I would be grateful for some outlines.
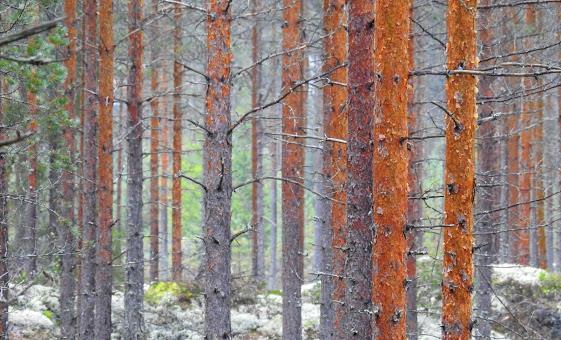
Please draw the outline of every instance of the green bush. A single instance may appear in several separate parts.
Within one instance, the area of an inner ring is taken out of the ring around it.
[[[555,273],[550,273],[543,271],[539,273],[538,278],[541,288],[542,292],[546,294],[553,293],[561,291],[561,274]]]
[[[186,285],[174,282],[156,282],[150,286],[146,292],[144,297],[145,301],[153,305],[160,303],[162,299],[166,296],[171,296],[177,299],[178,303],[188,303],[197,295],[193,291],[186,286]]]

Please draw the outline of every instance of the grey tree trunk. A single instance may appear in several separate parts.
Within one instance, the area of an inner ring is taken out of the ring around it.
[[[9,280],[10,278],[8,268],[8,209],[7,205],[8,187],[8,180],[6,170],[6,155],[2,150],[0,153],[0,340],[8,340],[8,305],[7,301],[9,297]],[[0,117],[3,118],[3,108],[2,101],[0,98]],[[3,80],[0,84],[1,87],[0,92],[3,92]]]
[[[278,188],[277,181],[273,180],[270,183],[270,237],[270,269],[268,280],[268,288],[272,290],[277,287],[277,273],[278,269],[277,264],[277,232],[278,210],[277,206],[278,202]],[[278,161],[279,153],[279,144],[274,138],[269,145],[271,160],[271,177],[277,177],[279,169]]]

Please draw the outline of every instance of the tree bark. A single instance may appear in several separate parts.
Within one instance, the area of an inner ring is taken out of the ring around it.
[[[324,238],[323,245],[326,250],[324,257],[324,272],[332,275],[322,275],[322,281],[320,320],[320,339],[335,339],[337,334],[340,338],[344,333],[341,322],[345,308],[342,302],[344,298],[343,272],[345,259],[344,249],[346,232],[346,176],[347,146],[343,143],[324,143],[323,173],[328,183],[329,196],[334,200],[330,203],[331,209],[330,224],[326,225],[322,234]],[[341,66],[347,61],[347,50],[348,38],[346,29],[347,19],[345,6],[347,1],[343,0],[324,0],[324,31],[327,36],[323,43],[326,57],[323,67],[323,72],[329,72],[338,68],[330,74],[329,83],[323,90],[324,129],[327,137],[346,140],[348,127],[346,107],[347,97],[347,88],[336,84],[346,84],[348,79],[348,69]]]
[[[406,339],[406,290],[407,268],[406,263],[407,243],[406,236],[408,193],[408,154],[407,145],[404,141],[407,137],[408,81],[410,65],[410,25],[411,1],[377,0],[376,5],[375,51],[374,55],[377,75],[375,85],[375,105],[373,133],[374,146],[373,155],[373,209],[374,223],[377,229],[373,250],[372,276],[373,280],[372,302],[374,311],[374,334],[380,339]],[[393,62],[400,59],[405,62]]]
[[[29,147],[28,161],[29,167],[27,178],[28,191],[27,193],[24,229],[25,227],[23,244],[24,248],[25,264],[25,269],[28,279],[33,279],[37,272],[37,212],[38,194],[37,190],[38,180],[38,141],[32,141]],[[27,92],[27,100],[31,119],[28,128],[34,133],[38,131],[38,101],[37,96],[33,91],[28,89]]]
[[[454,75],[447,78],[446,91],[450,115],[446,115],[446,144],[444,218],[444,225],[454,225],[444,231],[443,268],[442,296],[443,294],[442,328],[443,338],[447,340],[458,339],[470,339],[471,327],[471,293],[473,289],[473,217],[475,184],[474,151],[476,124],[476,89],[477,79],[472,75]],[[450,2],[448,9],[448,42],[447,47],[448,55],[447,68],[451,70],[460,69],[476,69],[478,65],[477,56],[476,22],[477,0],[467,0],[460,2]]]
[[[125,305],[124,340],[138,340],[144,338],[143,323],[143,299],[144,273],[142,209],[143,204],[142,197],[142,136],[143,132],[142,121],[142,88],[143,74],[142,70],[143,52],[143,32],[141,28],[143,17],[143,0],[129,0],[129,57],[130,61],[128,95],[127,93],[128,109],[128,126],[127,147],[128,151],[127,164],[127,259],[125,269],[126,273],[125,296],[124,301]]]
[[[257,282],[263,282],[264,278],[264,237],[263,214],[263,185],[259,180],[252,183],[252,274]],[[252,70],[251,78],[252,84],[252,108],[257,108],[260,104],[261,100],[260,95],[260,76],[261,67],[256,64],[260,56],[260,47],[261,43],[259,26],[257,18],[252,28],[252,60],[255,65]],[[254,179],[261,178],[263,174],[262,145],[262,129],[261,117],[256,115],[252,117],[252,175]],[[253,12],[257,13],[260,9],[260,5],[258,0],[252,0],[252,6]]]
[[[374,228],[372,213],[372,161],[373,153],[372,140],[374,108],[373,85],[375,80],[374,59],[374,2],[367,0],[357,0],[349,3],[348,95],[347,183],[346,188],[346,206],[347,228],[344,249],[346,256],[343,271],[343,286],[345,290],[343,321],[340,326],[344,333],[340,335],[336,333],[336,337],[343,339],[366,339],[372,336],[372,324],[371,320],[372,308],[372,247]]]
[[[97,132],[97,91],[97,70],[98,64],[96,51],[97,39],[97,20],[96,16],[97,6],[97,0],[84,2],[84,84],[83,133],[82,154],[83,160],[82,167],[82,201],[80,205],[82,210],[82,225],[80,273],[80,293],[79,338],[85,340],[94,340],[94,323],[95,291],[95,251],[97,220],[96,184],[97,152],[96,140]]]
[[[230,107],[231,84],[230,80],[232,59],[231,44],[231,27],[230,0],[210,0],[207,21],[207,47],[208,59],[207,64],[208,84],[206,96],[206,110],[205,127],[207,131],[203,148],[204,166],[204,183],[206,190],[204,194],[204,243],[206,268],[205,279],[205,338],[210,339],[228,339],[232,337],[230,316],[231,272],[231,233],[230,228],[232,184],[232,137],[230,131],[231,118]]]
[[[9,241],[8,224],[8,208],[7,204],[8,190],[8,179],[6,165],[6,155],[4,151],[0,149],[0,340],[8,340],[8,311],[9,285],[10,277],[8,267],[8,245]],[[3,99],[0,98],[0,118],[4,118],[4,107]],[[5,79],[0,79],[0,93],[5,94]]]
[[[96,257],[95,292],[96,296],[95,309],[95,339],[109,339],[111,335],[111,308],[112,286],[112,228],[114,223],[113,216],[113,147],[112,143],[113,137],[113,105],[114,99],[113,88],[114,58],[113,29],[113,0],[99,0],[99,27],[100,31],[99,48],[100,59],[99,68],[99,111],[98,122],[99,126],[98,139],[98,185],[97,189],[98,201],[98,227],[96,247]]]
[[[59,297],[61,332],[61,339],[74,339],[76,335],[76,323],[75,306],[76,290],[75,267],[76,261],[75,257],[76,241],[74,236],[75,220],[74,208],[75,190],[75,177],[73,171],[68,169],[62,172],[62,191],[65,198],[62,205],[62,221],[57,223],[58,245],[60,254],[60,293]],[[75,101],[76,97],[77,55],[77,29],[76,25],[77,15],[77,5],[76,0],[64,0],[65,23],[68,33],[69,44],[66,54],[67,59],[65,63],[67,71],[67,77],[64,84],[65,96],[68,100],[65,108],[70,120],[74,121],[76,117]],[[76,150],[76,143],[74,127],[65,127],[64,132],[64,139],[69,151],[69,159],[74,165]]]
[[[282,177],[299,183],[299,185],[285,181],[282,184],[282,220],[283,224],[282,239],[283,248],[282,255],[283,327],[283,339],[297,340],[302,338],[301,301],[301,288],[303,277],[304,208],[304,149],[295,138],[287,137],[282,145]],[[284,51],[290,51],[282,55],[282,93],[289,91],[295,84],[303,79],[303,53],[299,50],[294,50],[302,43],[302,0],[283,0],[283,21],[284,19],[282,45]],[[305,127],[303,92],[297,90],[287,95],[282,104],[282,133],[289,135],[303,135]]]
[[[181,172],[181,148],[182,131],[181,124],[182,120],[181,101],[182,72],[179,53],[181,52],[181,18],[182,10],[179,4],[175,4],[174,13],[175,17],[174,40],[174,55],[173,78],[174,87],[173,104],[173,167],[172,190],[172,279],[177,282],[182,280],[182,239],[181,220],[182,202],[181,179],[179,176]]]
[[[159,266],[160,272],[160,279],[165,280],[169,279],[169,232],[168,228],[169,182],[168,178],[170,177],[169,169],[170,149],[170,115],[168,111],[168,105],[169,101],[167,97],[163,97],[161,102],[162,106],[161,109],[162,114],[161,127],[161,147],[162,151],[161,160],[161,171],[162,175],[160,179],[160,193],[159,195],[161,208],[160,211],[161,216],[160,225],[161,244],[159,248],[160,250],[160,262]],[[163,86],[168,87],[168,72],[163,71],[162,74],[162,82]],[[167,70],[169,65],[164,62],[162,68],[163,70]]]
[[[150,209],[150,277],[151,281],[158,281],[159,277],[159,216],[159,174],[158,170],[159,162],[160,141],[159,139],[161,114],[159,105],[160,101],[158,97],[154,97],[150,102],[151,110],[151,143],[150,162],[151,170],[150,193],[151,200]],[[151,90],[152,94],[157,96],[159,93],[159,73],[160,63],[158,62],[160,45],[157,44],[159,32],[159,27],[156,20],[152,23],[151,66]],[[152,11],[156,16],[158,12],[158,0],[152,0]]]

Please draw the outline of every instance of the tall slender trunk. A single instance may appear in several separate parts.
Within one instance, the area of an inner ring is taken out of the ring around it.
[[[547,268],[546,247],[546,236],[545,205],[544,170],[544,155],[543,132],[544,106],[544,99],[541,97],[536,99],[532,114],[534,118],[534,124],[532,124],[533,143],[532,147],[533,181],[532,186],[534,203],[532,207],[533,211],[533,215],[535,223],[530,224],[534,235],[531,246],[533,255],[532,265],[543,269]]]
[[[270,262],[268,282],[268,289],[274,289],[277,285],[277,242],[278,200],[278,188],[277,181],[270,181],[270,248]],[[279,143],[274,139],[270,142],[269,146],[271,161],[271,177],[277,177],[279,169],[278,159],[279,157]]]
[[[143,19],[143,0],[129,0],[129,55],[130,63],[127,99],[128,103],[128,125],[127,148],[128,152],[127,164],[127,259],[125,268],[126,274],[126,284],[124,301],[125,305],[124,339],[131,340],[143,339],[143,296],[144,274],[142,208],[142,136],[143,132],[142,123],[142,88],[143,74],[142,70],[143,52],[143,33],[141,26]]]
[[[8,188],[8,179],[6,165],[6,155],[4,151],[0,149],[0,340],[8,340],[8,312],[9,284],[10,278],[8,268],[8,245],[9,241],[8,226],[8,208],[7,204]],[[2,98],[0,96],[0,119],[4,119],[4,107]],[[0,93],[5,94],[5,79],[0,79]],[[0,137],[3,137],[1,133]]]
[[[406,288],[404,284],[407,278],[406,256],[407,244],[405,228],[407,221],[408,187],[408,155],[407,144],[403,142],[407,137],[408,82],[410,63],[410,23],[411,1],[376,0],[376,10],[375,51],[374,55],[377,75],[375,87],[375,98],[373,136],[374,143],[373,158],[373,215],[376,228],[376,237],[373,248],[372,283],[372,302],[375,313],[373,329],[379,339],[406,339]],[[396,60],[406,61],[400,63],[392,62]]]
[[[38,141],[34,139],[29,147],[28,152],[28,169],[27,182],[28,188],[24,227],[24,241],[25,271],[29,279],[34,278],[37,272],[37,212],[38,194],[37,190],[38,180]],[[31,120],[29,124],[29,131],[38,132],[38,100],[37,95],[31,90],[27,90],[27,99]]]
[[[150,210],[150,280],[157,281],[159,277],[159,204],[159,174],[158,170],[159,162],[160,141],[159,138],[161,115],[159,105],[160,101],[158,97],[154,97],[151,102],[151,148],[150,159],[151,169],[150,192],[151,201]],[[152,94],[157,96],[159,93],[159,72],[160,62],[158,62],[160,45],[157,44],[159,32],[159,28],[156,21],[152,23],[151,68],[151,90]],[[152,10],[155,15],[158,11],[158,0],[152,0]]]
[[[81,223],[82,221],[80,284],[79,338],[85,340],[94,339],[94,324],[95,292],[95,262],[96,254],[95,250],[97,221],[96,180],[97,156],[97,144],[96,140],[97,132],[97,90],[97,73],[98,63],[96,51],[97,39],[97,0],[84,2],[84,71],[84,85],[83,130],[82,155],[83,159],[82,166],[82,201],[80,205],[82,210]]]
[[[168,97],[163,97],[161,101],[161,110],[162,114],[161,127],[161,147],[162,151],[161,162],[160,193],[159,195],[161,208],[160,211],[161,216],[160,225],[161,244],[159,248],[160,250],[160,262],[159,267],[161,280],[167,280],[169,275],[169,247],[168,240],[169,232],[168,227],[169,183],[168,179],[170,175],[169,171],[170,145],[170,114],[168,111]],[[164,62],[162,66],[162,85],[167,89],[169,84],[166,70],[168,70],[168,64]]]
[[[181,100],[182,72],[179,53],[181,52],[181,18],[182,10],[179,4],[175,4],[174,14],[175,16],[174,41],[174,55],[173,78],[174,89],[173,104],[173,167],[172,190],[172,277],[174,281],[182,281],[182,240],[181,219],[182,203],[181,180],[179,176],[181,172],[181,155],[182,123]]]
[[[302,187],[304,183],[304,148],[300,145],[301,141],[288,137],[282,145],[282,177],[287,180],[294,181],[301,185],[283,181],[282,186],[282,220],[283,224],[282,241],[283,247],[282,256],[283,260],[282,273],[283,309],[283,339],[297,340],[302,338],[301,305],[301,288],[303,277],[304,191]],[[284,51],[292,51],[284,54],[282,60],[282,93],[289,91],[303,78],[303,53],[299,50],[293,50],[302,43],[301,17],[302,13],[302,0],[283,0],[283,18],[284,19],[282,45]],[[286,96],[283,102],[282,127],[283,134],[292,135],[304,135],[305,123],[303,92],[300,88]]]
[[[123,265],[122,246],[122,241],[124,233],[124,222],[122,210],[123,210],[123,187],[124,173],[123,164],[125,149],[126,147],[123,142],[121,145],[117,146],[117,167],[114,171],[117,183],[116,188],[115,221],[113,246],[115,254],[115,263],[119,265]],[[117,118],[118,123],[117,125],[118,131],[117,135],[122,136],[127,131],[126,124],[126,116],[127,114],[125,110],[126,104],[124,103],[118,103]]]
[[[492,232],[498,220],[498,213],[484,213],[497,207],[497,200],[500,188],[497,184],[497,180],[499,172],[498,163],[500,151],[496,134],[497,128],[494,121],[481,123],[477,131],[478,149],[476,166],[479,186],[476,191],[476,208],[478,212],[484,214],[475,224],[474,228],[478,235],[476,239],[477,249],[474,255],[477,265],[475,275],[476,289],[475,300],[477,320],[475,335],[487,339],[491,337],[491,325],[489,321],[491,317],[491,265],[494,259],[495,249],[495,244]],[[493,49],[494,40],[491,12],[484,12],[479,18],[480,39],[482,44],[481,56],[485,58],[493,55]],[[484,98],[493,98],[492,84],[494,79],[490,77],[483,77],[479,84],[479,91]],[[479,108],[479,117],[488,119],[493,113],[493,105],[483,102]],[[485,0],[481,3],[489,5],[489,1]]]
[[[455,339],[469,339],[471,331],[471,293],[473,289],[473,217],[475,182],[475,160],[474,150],[476,126],[476,88],[477,80],[474,75],[456,74],[447,79],[446,90],[449,115],[446,116],[446,144],[444,217],[444,225],[454,225],[446,229],[444,233],[442,297],[443,295],[442,326],[443,338],[448,340]],[[466,0],[461,2],[450,2],[448,9],[448,42],[447,47],[448,55],[447,66],[448,70],[465,69],[477,69],[477,54],[476,23],[477,0]]]
[[[208,57],[207,64],[208,84],[206,96],[206,110],[205,127],[207,131],[203,148],[204,166],[204,183],[206,190],[204,194],[204,242],[206,271],[205,276],[205,338],[210,339],[227,339],[232,337],[230,316],[231,272],[231,233],[230,229],[232,184],[232,137],[230,131],[231,118],[230,107],[231,82],[230,78],[232,58],[231,45],[231,27],[230,0],[210,0],[207,21],[207,49]]]
[[[252,185],[252,276],[259,282],[264,281],[264,237],[263,214],[263,184],[259,181],[255,181]],[[255,65],[252,70],[251,78],[252,84],[252,107],[255,108],[260,105],[260,74],[261,68],[256,64],[260,56],[260,47],[261,43],[258,19],[256,19],[252,29],[252,60]],[[261,117],[254,115],[252,119],[252,175],[255,180],[263,176],[262,147],[262,128]],[[260,9],[259,0],[252,0],[252,9],[256,14]]]
[[[345,143],[324,143],[324,151],[323,170],[325,178],[329,183],[328,189],[331,199],[330,224],[325,226],[322,245],[326,248],[324,256],[324,272],[332,275],[322,275],[322,282],[320,320],[320,338],[325,339],[335,339],[336,335],[342,336],[344,331],[341,326],[341,322],[345,308],[342,302],[344,298],[343,271],[345,259],[344,249],[346,230],[346,193],[345,184],[347,179],[346,174],[347,149]],[[346,87],[338,85],[347,83],[348,73],[346,67],[342,67],[347,59],[347,52],[348,36],[345,28],[347,24],[347,17],[345,7],[347,0],[324,0],[324,30],[327,37],[324,41],[324,47],[326,58],[323,67],[323,72],[332,72],[329,78],[332,83],[323,88],[323,103],[325,134],[331,138],[346,140],[348,127],[346,107],[347,95]]]
[[[62,219],[56,226],[60,256],[60,293],[59,297],[60,311],[61,339],[74,339],[76,335],[75,298],[76,297],[75,258],[74,252],[76,248],[74,233],[75,223],[74,205],[75,179],[73,170],[65,170],[62,175],[62,192],[65,199],[62,205]],[[68,100],[65,108],[70,120],[75,120],[76,116],[75,102],[76,98],[77,54],[77,29],[76,25],[77,15],[77,5],[76,0],[65,0],[64,4],[65,22],[68,32],[69,45],[66,54],[67,59],[65,63],[67,74],[64,86],[65,90],[65,96]],[[76,151],[76,143],[74,127],[65,127],[64,132],[64,140],[69,149],[69,158],[74,165]]]
[[[113,36],[113,0],[100,0],[99,7],[99,19],[100,37],[99,42],[100,64],[99,82],[98,151],[98,185],[97,189],[98,203],[98,227],[96,247],[96,262],[95,285],[96,292],[95,313],[95,338],[100,339],[109,339],[111,335],[111,308],[112,286],[112,239],[113,213],[113,159],[112,155],[113,149],[113,104],[114,100],[113,87],[113,55],[114,51]]]
[[[345,291],[343,319],[340,326],[344,334],[339,334],[336,328],[336,337],[343,339],[366,339],[372,336],[371,314],[372,310],[372,246],[374,231],[372,212],[372,131],[374,111],[373,86],[375,77],[374,62],[374,2],[367,0],[359,0],[349,2],[348,91],[348,121],[346,207],[347,229],[345,235],[345,258],[343,272],[343,286]]]

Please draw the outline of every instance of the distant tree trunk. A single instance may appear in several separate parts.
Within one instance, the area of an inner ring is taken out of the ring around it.
[[[322,235],[324,240],[321,245],[325,247],[324,264],[322,270],[327,274],[322,276],[320,335],[320,339],[335,339],[343,336],[344,330],[341,326],[341,322],[345,309],[342,303],[344,296],[343,273],[345,258],[344,248],[346,232],[346,196],[345,183],[347,179],[346,174],[347,148],[345,143],[332,143],[328,142],[324,144],[323,163],[323,170],[325,178],[329,182],[328,186],[329,194],[332,198],[330,224],[326,225]],[[332,72],[328,78],[333,83],[329,83],[323,89],[324,133],[331,138],[346,140],[348,127],[346,106],[347,98],[347,88],[336,84],[347,84],[348,73],[346,67],[342,67],[347,59],[347,48],[348,38],[346,30],[347,18],[345,7],[347,0],[324,0],[324,31],[327,36],[323,43],[326,57],[323,67],[323,72]]]
[[[64,197],[61,215],[62,219],[56,226],[60,256],[60,293],[59,297],[60,311],[61,339],[74,339],[76,335],[75,299],[76,295],[75,260],[76,241],[74,235],[75,222],[74,206],[75,178],[73,170],[66,169],[62,175],[62,192]],[[77,29],[76,25],[77,15],[77,5],[76,0],[65,0],[64,4],[65,22],[68,32],[69,45],[67,51],[65,65],[67,69],[67,77],[65,81],[65,96],[68,100],[65,108],[70,120],[75,120],[76,116],[75,102],[76,98],[77,52]],[[65,127],[64,136],[65,143],[69,149],[69,160],[74,164],[76,152],[76,143],[74,127]]]
[[[304,148],[299,144],[303,141],[288,137],[283,137],[287,140],[282,144],[282,178],[299,183],[300,185],[283,181],[282,186],[282,218],[283,226],[282,239],[283,249],[282,253],[283,261],[282,271],[283,301],[283,339],[297,340],[302,338],[301,317],[301,288],[303,276],[304,203]],[[299,46],[302,41],[301,23],[302,25],[302,0],[283,0],[283,21],[284,19],[282,46],[284,51],[289,51],[282,56],[282,93],[289,91],[303,78],[303,53],[299,50],[291,51]],[[283,134],[290,135],[304,135],[305,120],[302,89],[297,89],[286,97],[283,102],[282,129]]]
[[[24,230],[24,241],[25,271],[29,279],[33,279],[37,271],[37,211],[38,195],[37,189],[38,181],[38,141],[32,141],[28,151],[28,159],[29,167],[27,179],[28,190],[27,194]],[[38,109],[37,96],[32,90],[28,90],[27,95],[27,99],[31,120],[29,124],[29,131],[38,132]]]
[[[8,268],[8,245],[9,241],[8,226],[8,208],[7,203],[8,189],[8,179],[6,165],[6,155],[4,151],[0,149],[0,340],[8,340],[8,312],[9,284],[10,278]],[[4,119],[4,110],[3,101],[0,96],[0,119]],[[0,81],[0,93],[4,94],[5,82],[2,78]]]
[[[181,179],[179,176],[181,172],[181,151],[182,147],[181,143],[182,135],[181,89],[182,81],[182,68],[179,60],[181,51],[181,19],[182,9],[180,4],[175,4],[174,15],[175,15],[174,42],[174,55],[173,78],[174,87],[173,104],[173,167],[172,190],[172,279],[177,282],[182,280],[182,247],[181,212],[182,204]]]
[[[143,0],[129,0],[129,55],[130,63],[127,100],[128,104],[128,125],[127,148],[128,152],[127,164],[127,252],[124,305],[125,304],[124,340],[135,340],[144,338],[143,323],[143,297],[144,275],[142,205],[142,190],[143,186],[142,177],[142,88],[143,74],[142,70],[143,52],[143,32],[141,28],[143,17]]]
[[[274,289],[277,285],[277,232],[278,210],[277,206],[278,202],[278,188],[277,181],[270,181],[271,186],[270,189],[270,243],[270,263],[268,285],[268,289]],[[279,144],[276,140],[272,140],[269,145],[271,161],[271,177],[277,177],[279,168],[278,162],[279,154]]]
[[[519,116],[511,115],[507,120],[506,124],[507,128],[507,175],[508,207],[518,203],[519,203],[520,192],[519,191],[519,182],[520,178],[519,171],[520,170],[519,163],[519,153],[520,136],[518,131],[519,129]],[[517,263],[518,245],[518,232],[511,233],[507,232],[505,233],[509,236],[508,240],[509,246],[508,259],[510,263]],[[520,226],[520,221],[518,212],[519,208],[507,209],[507,229],[516,229]],[[516,103],[511,106],[512,112],[517,112],[520,106]]]
[[[409,199],[407,210],[407,223],[408,227],[407,240],[407,247],[408,251],[407,256],[407,314],[406,319],[407,335],[409,340],[418,340],[418,333],[417,293],[418,289],[416,259],[419,249],[422,245],[422,231],[413,227],[421,224],[422,216],[422,204],[420,200],[416,199]],[[408,142],[408,148],[410,152],[408,168],[408,183],[411,197],[420,197],[422,193],[423,169],[423,141],[416,143],[410,139]],[[415,105],[415,89],[417,85],[412,78],[409,79],[408,108],[408,134],[410,137],[421,130],[420,116]],[[410,50],[409,57],[409,68],[413,69],[415,65],[414,51],[415,47],[415,39],[412,33],[409,39]],[[413,7],[411,7],[410,13],[410,17],[413,18]]]
[[[230,0],[210,0],[207,21],[207,47],[208,59],[207,63],[208,85],[206,95],[206,114],[205,125],[207,132],[203,148],[204,166],[204,184],[206,189],[204,195],[204,223],[205,275],[205,339],[228,339],[232,337],[230,316],[231,272],[231,234],[230,230],[232,183],[232,139],[230,131],[231,116],[230,111],[230,101],[231,87],[230,78],[232,57],[231,46],[231,27]]]
[[[259,181],[255,181],[252,185],[252,276],[259,282],[264,281],[264,238],[263,215],[263,184]],[[252,174],[254,179],[261,178],[263,174],[262,147],[262,128],[261,118],[256,115],[252,118]],[[257,64],[253,67],[251,76],[252,78],[252,107],[255,108],[260,105],[260,88],[261,84],[260,77],[260,72],[261,68]],[[257,63],[260,56],[260,47],[261,43],[259,26],[257,18],[252,28],[252,59],[253,63]],[[260,10],[259,0],[252,0],[252,11],[256,13]]]
[[[374,144],[373,157],[373,213],[376,229],[376,239],[373,246],[372,271],[373,280],[372,289],[372,303],[375,313],[373,331],[380,339],[406,339],[406,288],[407,270],[406,261],[407,245],[405,227],[407,223],[408,189],[408,154],[407,145],[404,141],[407,137],[408,82],[410,65],[410,25],[411,1],[377,0],[375,10],[376,16],[375,43],[376,47],[374,57],[378,75],[375,79],[375,105],[373,133]],[[393,62],[400,59],[405,62]]]
[[[117,168],[115,172],[116,182],[117,180],[116,193],[116,207],[115,216],[116,224],[114,228],[114,236],[116,236],[113,241],[115,255],[115,263],[123,265],[122,246],[122,240],[124,233],[122,207],[123,209],[123,179],[124,175],[123,170],[123,160],[126,146],[122,143],[117,150]],[[117,117],[118,123],[118,131],[117,135],[120,136],[124,135],[126,131],[126,113],[125,111],[126,103],[118,103]],[[123,99],[125,96],[123,93]]]
[[[372,291],[372,247],[374,228],[372,213],[372,159],[373,155],[372,136],[374,109],[373,85],[375,80],[374,59],[374,3],[369,0],[354,0],[349,2],[348,92],[348,125],[346,203],[347,230],[345,236],[345,258],[343,272],[343,286],[345,291],[343,319],[340,326],[344,333],[340,336],[336,328],[336,337],[343,339],[366,339],[372,337],[372,305],[371,301]]]
[[[160,193],[159,195],[161,208],[160,211],[161,216],[160,225],[161,244],[159,248],[160,250],[160,262],[159,267],[161,280],[167,280],[169,275],[169,246],[168,237],[169,233],[168,228],[169,183],[168,179],[170,175],[169,171],[170,145],[170,136],[169,132],[170,126],[170,115],[168,111],[168,105],[169,101],[167,97],[162,97],[161,104],[162,119],[160,123],[161,127],[161,149],[162,149],[161,164]],[[162,86],[169,87],[168,78],[166,70],[168,70],[168,64],[164,62],[162,66]]]
[[[111,308],[112,286],[112,243],[113,211],[113,147],[112,143],[113,137],[113,104],[114,100],[113,87],[113,63],[114,46],[113,39],[113,0],[100,0],[99,7],[99,27],[100,31],[99,48],[100,57],[99,68],[99,113],[98,122],[99,126],[98,137],[98,185],[97,189],[98,199],[98,227],[96,247],[96,259],[95,292],[96,296],[95,309],[95,339],[109,339],[111,335]]]
[[[158,171],[159,161],[159,150],[160,152],[159,139],[161,114],[159,108],[160,101],[158,97],[154,97],[150,103],[151,105],[151,156],[150,160],[151,164],[150,198],[151,196],[150,215],[150,277],[151,281],[157,281],[159,277],[159,204],[159,175]],[[159,31],[159,27],[157,25],[157,21],[152,22],[151,67],[151,90],[152,94],[157,96],[159,93],[159,71],[160,63],[158,62],[160,45],[157,44]],[[152,0],[152,8],[154,14],[158,14],[158,0]]]
[[[98,103],[96,95],[97,91],[97,71],[98,63],[96,51],[97,41],[97,0],[84,2],[84,18],[85,22],[84,37],[84,106],[83,110],[82,177],[82,201],[80,205],[82,210],[81,264],[80,275],[80,293],[79,338],[85,340],[95,339],[94,334],[94,323],[95,291],[95,262],[96,256],[95,248],[97,223],[96,180],[97,156],[96,127],[97,109]]]
[[[473,219],[475,180],[475,159],[474,150],[476,126],[476,89],[477,79],[472,75],[457,74],[447,78],[446,90],[449,114],[446,118],[446,144],[444,217],[444,225],[454,225],[445,229],[444,236],[442,297],[443,295],[442,326],[443,339],[469,339],[471,331],[471,293],[473,289]],[[476,69],[478,65],[477,54],[476,22],[477,0],[465,0],[461,2],[450,2],[448,8],[448,43],[447,47],[448,55],[447,68],[451,70],[462,69]]]
[[[492,271],[490,266],[493,262],[495,253],[495,239],[492,233],[498,220],[498,213],[486,213],[497,208],[497,200],[500,194],[500,188],[497,183],[499,172],[499,156],[500,151],[496,134],[496,122],[490,121],[481,124],[477,131],[478,145],[476,168],[478,188],[476,190],[476,206],[477,212],[483,214],[478,220],[474,227],[477,234],[476,240],[477,248],[474,255],[477,264],[475,275],[476,288],[475,293],[475,300],[477,320],[475,335],[488,340],[491,335],[491,323],[487,320],[491,320],[491,298],[492,288],[490,284]],[[486,58],[493,55],[493,46],[494,42],[491,12],[486,12],[479,16],[479,25],[480,39],[482,44],[481,57]],[[479,91],[483,98],[493,98],[492,84],[494,79],[490,77],[482,77],[479,84]],[[483,102],[479,108],[479,118],[489,118],[493,113],[493,105]],[[483,0],[482,4],[489,5],[491,1]]]

